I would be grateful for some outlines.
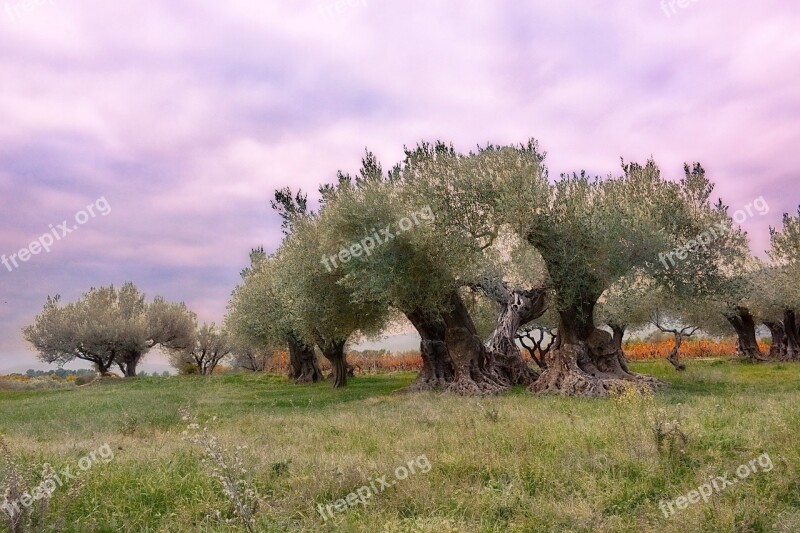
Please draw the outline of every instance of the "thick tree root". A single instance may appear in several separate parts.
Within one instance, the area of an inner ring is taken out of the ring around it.
[[[428,339],[422,339],[420,347],[420,351],[423,361],[423,367],[416,379],[409,387],[405,388],[397,392],[408,393],[442,390],[454,380],[454,372],[452,363],[444,340]]]
[[[493,355],[493,359],[494,367],[499,375],[503,376],[503,379],[511,385],[518,385],[531,386],[538,378],[540,374],[530,367],[517,350],[516,354],[512,352],[508,354],[496,352]]]
[[[444,388],[448,392],[469,396],[478,395],[490,395],[502,393],[510,389],[510,383],[495,371],[493,360],[478,336],[467,329],[462,327],[452,327],[447,329],[447,340],[448,350],[455,369],[455,379]]]
[[[471,376],[465,373],[463,373],[445,387],[445,392],[452,393],[464,396],[477,396],[496,395],[508,391],[510,387],[508,385],[501,382],[496,378],[486,373],[481,373]]]
[[[409,386],[399,391],[401,393],[412,393],[433,391],[449,393],[466,396],[480,396],[500,394],[507,391],[511,388],[498,377],[484,373],[480,373],[474,376],[464,372],[461,375],[450,380],[428,376],[421,375]]]
[[[615,349],[608,333],[596,330],[586,342],[564,345],[548,354],[547,368],[529,388],[532,393],[555,393],[572,396],[601,397],[619,393],[631,387],[643,393],[651,392],[665,385],[662,381],[652,377],[640,375],[629,371],[621,358],[621,354]]]
[[[430,376],[426,376],[421,373],[412,384],[406,387],[397,392],[407,393],[411,393],[431,391],[440,391],[447,387],[448,381],[443,379]]]
[[[315,359],[310,361],[304,361],[300,367],[299,374],[295,374],[294,369],[289,371],[289,377],[294,383],[298,384],[315,383],[323,379],[322,373]]]

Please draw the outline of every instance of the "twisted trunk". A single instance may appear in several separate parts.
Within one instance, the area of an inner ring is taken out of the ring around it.
[[[345,387],[347,383],[348,370],[348,366],[344,349],[346,340],[334,340],[330,341],[320,342],[319,346],[325,358],[330,362],[332,370],[333,388]]]
[[[500,301],[501,311],[498,317],[496,327],[488,343],[487,349],[493,356],[496,373],[511,385],[530,385],[537,379],[538,375],[528,364],[523,357],[516,342],[516,335],[520,327],[541,316],[546,311],[548,303],[545,290],[541,289],[506,291],[505,298]]]
[[[679,353],[683,340],[684,336],[679,333],[674,333],[674,344],[672,349],[668,357],[668,361],[674,366],[676,370],[681,371],[686,370],[686,366],[679,361]]]
[[[770,357],[776,359],[781,360],[785,359],[787,351],[787,338],[783,324],[779,321],[774,322],[770,321],[765,321],[764,324],[770,331],[772,341],[769,354]]]
[[[457,291],[453,291],[450,296],[447,309],[436,317],[417,309],[404,312],[421,337],[420,351],[423,361],[423,367],[415,382],[406,391],[441,389],[463,395],[496,394],[509,389],[512,383],[530,383],[536,375],[525,362],[514,341],[514,336],[523,320],[528,321],[541,315],[544,296],[535,291],[526,291],[511,299],[498,320],[498,326],[488,350],[481,340],[466,306]]]
[[[454,380],[448,385],[446,390],[464,395],[496,394],[509,389],[509,383],[494,371],[494,359],[481,340],[467,309],[460,295],[454,291],[450,298],[450,309],[442,315],[445,326],[445,340],[455,373]]]
[[[423,367],[414,383],[406,390],[410,392],[429,390],[446,387],[455,378],[455,370],[446,345],[446,326],[443,320],[416,309],[405,314],[418,333],[421,338],[420,351],[423,362]]]
[[[800,329],[798,326],[796,315],[794,310],[785,310],[783,323],[786,339],[786,348],[785,359],[788,360],[795,361],[800,360]]]
[[[755,360],[762,361],[766,360],[763,356],[757,342],[755,321],[748,308],[742,307],[738,307],[735,313],[727,315],[726,318],[733,327],[737,335],[737,351],[740,356]]]
[[[610,324],[609,326],[612,330],[612,339],[614,347],[618,350],[621,355],[622,360],[627,364],[627,358],[624,353],[623,342],[624,337],[627,327],[626,325]]]
[[[134,377],[137,375],[137,371],[138,359],[132,358],[119,363],[119,366],[125,378],[126,377]]]
[[[138,363],[140,362],[144,355],[144,354],[138,351],[126,351],[117,354],[116,362],[120,369],[124,377],[135,377],[136,375]]]
[[[558,346],[546,355],[547,368],[529,390],[535,392],[554,392],[562,394],[580,396],[606,396],[632,386],[641,391],[654,389],[664,384],[657,379],[632,373],[628,368],[620,350],[616,347],[612,335],[605,331],[595,328],[593,317],[595,300],[582,302],[564,310],[559,311]]]
[[[78,352],[77,358],[85,360],[93,363],[98,374],[102,376],[110,375],[110,370],[117,359],[117,354],[116,350],[112,348],[104,355],[97,354],[87,351]]]
[[[323,380],[323,375],[320,369],[315,351],[313,346],[301,341],[295,334],[288,334],[287,339],[289,350],[290,367],[288,377],[296,383],[315,383]]]

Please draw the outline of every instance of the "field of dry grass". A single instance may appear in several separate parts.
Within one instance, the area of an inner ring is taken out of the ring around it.
[[[663,361],[635,363],[636,370],[657,375],[672,384],[651,398],[627,395],[603,401],[532,395],[520,390],[493,398],[464,398],[447,395],[394,393],[414,380],[411,372],[356,376],[345,390],[332,390],[327,383],[294,386],[278,375],[232,374],[210,377],[137,378],[57,390],[0,391],[0,428],[19,471],[36,483],[39,466],[49,462],[58,472],[108,443],[114,460],[97,464],[54,492],[45,523],[54,524],[63,516],[66,531],[244,531],[233,502],[214,475],[220,464],[207,456],[209,437],[224,448],[228,466],[241,462],[233,473],[242,502],[248,489],[258,494],[254,531],[465,531],[599,531],[604,532],[685,531],[800,532],[800,447],[796,446],[800,425],[800,365],[755,365],[723,360],[691,362],[687,371],[678,375]],[[760,471],[714,495],[666,517],[658,505],[661,500],[674,501],[714,477],[734,473],[738,467],[767,453],[774,468]],[[382,478],[397,481],[358,504],[335,507],[349,494]],[[397,480],[398,468],[424,456],[430,468]],[[199,429],[178,413],[182,406],[198,418]],[[333,508],[333,517],[323,518],[319,508]],[[8,468],[2,467],[0,484],[7,483]],[[200,432],[200,444],[186,439]],[[207,420],[209,434],[201,436]]]

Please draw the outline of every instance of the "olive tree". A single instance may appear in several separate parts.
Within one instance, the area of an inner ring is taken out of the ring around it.
[[[595,326],[595,309],[603,294],[617,282],[638,269],[650,275],[663,277],[670,263],[660,264],[659,257],[669,257],[670,250],[680,250],[681,260],[691,255],[683,247],[689,237],[702,233],[694,211],[698,206],[695,198],[698,178],[704,178],[701,167],[685,168],[685,177],[679,182],[665,181],[654,161],[649,161],[644,165],[623,163],[621,177],[591,178],[584,173],[565,175],[551,184],[542,173],[518,173],[502,185],[506,199],[504,213],[518,233],[540,252],[545,264],[555,293],[554,301],[559,314],[558,347],[548,353],[547,369],[530,389],[536,392],[550,391],[579,395],[604,395],[629,383],[641,389],[657,387],[660,381],[635,374],[626,369],[623,356],[615,346],[611,335]],[[504,148],[515,151],[517,157],[538,160],[543,158],[530,142],[527,148]]]
[[[183,374],[198,374],[207,376],[212,374],[218,366],[232,351],[232,345],[227,332],[219,328],[213,323],[209,324],[205,323],[196,330],[190,345],[185,347],[169,350],[168,354],[171,365]]]
[[[623,339],[628,330],[635,330],[650,324],[652,311],[658,304],[655,297],[657,292],[655,280],[651,277],[638,272],[632,272],[611,285],[603,294],[599,300],[596,315],[597,323],[605,325],[611,330],[613,345],[622,354],[624,363]]]
[[[758,304],[763,313],[765,325],[770,329],[773,338],[771,355],[782,360],[793,361],[800,361],[800,317],[796,314],[800,306],[800,244],[800,208],[797,216],[784,214],[781,229],[770,227],[771,247],[769,254],[772,264],[763,268],[758,277]]]
[[[673,334],[675,341],[669,360],[679,371],[686,367],[678,359],[681,342],[701,329],[707,333],[724,336],[732,324],[737,332],[741,354],[759,360],[760,354],[755,335],[755,324],[750,313],[751,275],[757,268],[750,254],[747,236],[734,222],[727,207],[721,201],[713,205],[710,200],[714,188],[701,166],[685,167],[685,178],[680,182],[682,199],[688,215],[680,226],[672,230],[676,236],[687,243],[675,254],[659,254],[660,260],[648,275],[641,269],[636,270],[634,279],[628,276],[616,283],[606,291],[600,317],[609,324],[628,318],[641,324],[643,318],[663,332]]]
[[[62,365],[77,358],[92,362],[101,374],[108,373],[112,365],[118,365],[126,377],[136,376],[137,365],[152,348],[159,346],[168,350],[185,348],[191,344],[194,335],[195,315],[182,304],[169,303],[163,297],[156,297],[151,303],[145,302],[145,296],[131,283],[127,283],[118,289],[113,286],[92,289],[75,302],[61,306],[60,297],[48,298],[41,313],[36,317],[34,323],[23,330],[24,337],[37,350],[42,361]]]
[[[750,299],[753,312],[769,331],[771,336],[771,342],[769,356],[774,359],[789,361],[793,359],[791,354],[795,352],[794,341],[790,340],[792,333],[791,323],[797,324],[798,320],[796,316],[792,319],[795,310],[800,302],[797,285],[791,282],[790,268],[785,265],[771,263],[762,265],[760,269],[752,274],[752,294]],[[788,335],[784,324],[789,324],[789,330]]]
[[[331,363],[334,388],[345,386],[348,374],[352,371],[346,361],[346,345],[360,335],[378,334],[389,319],[388,308],[383,301],[372,299],[354,299],[351,291],[342,281],[344,270],[324,266],[324,259],[338,254],[339,250],[325,242],[322,227],[327,223],[324,206],[321,213],[312,213],[294,221],[292,232],[284,241],[276,256],[275,290],[280,299],[286,303],[295,322],[298,334],[308,342],[315,342],[324,356]]]
[[[467,290],[479,290],[497,302],[499,314],[505,305],[509,318],[525,314],[525,319],[543,313],[545,291],[518,289],[507,282],[489,253],[501,232],[490,207],[495,200],[491,187],[487,189],[488,173],[503,166],[488,163],[490,151],[466,155],[457,154],[451,146],[440,142],[433,144],[423,143],[406,152],[406,159],[385,175],[371,154],[365,158],[359,175],[354,178],[340,172],[337,186],[326,188],[324,232],[332,248],[346,250],[350,247],[360,255],[338,263],[335,267],[344,271],[343,283],[349,287],[357,301],[381,301],[402,313],[420,334],[423,369],[410,390],[426,390],[439,387],[462,394],[496,393],[507,389],[514,382],[530,383],[536,375],[523,360],[514,341],[517,325],[506,328],[502,333],[511,340],[500,350],[487,349],[470,314],[465,298]]]
[[[270,351],[282,345],[288,348],[290,363],[289,378],[298,383],[319,382],[323,377],[318,362],[313,342],[305,341],[298,332],[300,326],[290,302],[284,299],[278,274],[281,267],[275,257],[267,257],[262,248],[251,251],[251,265],[242,271],[242,283],[236,287],[228,306],[228,314],[226,318],[226,327],[240,344],[238,351],[244,354],[253,370],[263,367],[258,360],[253,358],[258,351]]]

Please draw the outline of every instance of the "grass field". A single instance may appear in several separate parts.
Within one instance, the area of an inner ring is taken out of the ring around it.
[[[233,374],[211,377],[140,378],[99,383],[77,389],[0,392],[0,428],[18,465],[31,465],[34,478],[44,462],[60,471],[108,442],[115,455],[111,462],[96,464],[80,475],[79,491],[65,485],[55,491],[48,517],[50,524],[63,515],[66,531],[241,531],[219,482],[211,476],[203,448],[181,437],[188,424],[177,411],[185,406],[202,420],[215,416],[208,430],[244,463],[240,477],[263,498],[254,529],[258,531],[366,531],[375,532],[535,531],[800,532],[800,365],[756,365],[720,360],[690,362],[688,372],[677,374],[663,361],[634,364],[635,370],[659,376],[672,384],[653,398],[626,395],[603,401],[532,395],[520,389],[501,397],[476,399],[433,394],[392,394],[414,380],[411,372],[353,378],[346,390],[333,390],[326,384],[299,387],[278,376]],[[717,476],[736,479],[736,469],[765,453],[772,464],[713,495],[665,517],[658,501],[675,500]],[[429,465],[368,499],[325,521],[318,511],[382,476],[395,480],[397,468],[423,455]]]

